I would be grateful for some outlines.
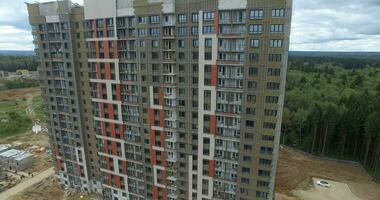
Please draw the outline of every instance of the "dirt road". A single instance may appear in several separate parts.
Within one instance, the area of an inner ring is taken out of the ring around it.
[[[45,179],[54,174],[54,169],[53,167],[23,182],[1,193],[0,194],[0,200],[6,200],[20,193],[24,190]]]
[[[276,181],[276,199],[285,200],[305,199],[306,198],[301,198],[294,194],[294,191],[299,190],[307,191],[313,187],[312,177],[330,180],[347,184],[353,194],[363,200],[380,200],[380,185],[373,182],[363,169],[355,165],[333,161],[324,160],[308,156],[283,147],[281,147],[280,150],[279,158]]]

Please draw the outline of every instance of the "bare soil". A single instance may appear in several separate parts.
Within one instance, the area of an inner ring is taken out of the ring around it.
[[[35,97],[40,95],[41,93],[41,89],[38,87],[33,87],[31,88],[23,88],[19,89],[5,90],[0,92],[0,101],[7,101],[12,100],[21,99],[25,98],[26,99],[31,96]]]
[[[76,200],[80,199],[83,200],[90,200],[90,197],[76,192],[70,192],[64,189],[56,180],[54,176],[52,176],[28,188],[21,193],[11,199],[12,200]]]
[[[364,200],[380,200],[380,184],[374,183],[364,170],[356,165],[345,163],[320,159],[308,156],[283,147],[281,147],[280,150],[279,158],[276,181],[276,199],[287,200],[296,200],[300,199],[296,197],[293,192],[296,190],[309,190],[312,186],[312,177],[330,180],[345,183],[348,185],[353,194]]]

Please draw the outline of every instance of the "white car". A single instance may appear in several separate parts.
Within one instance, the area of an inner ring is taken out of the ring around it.
[[[321,180],[319,181],[317,181],[317,185],[321,186],[322,187],[330,188],[331,186],[327,181]]]

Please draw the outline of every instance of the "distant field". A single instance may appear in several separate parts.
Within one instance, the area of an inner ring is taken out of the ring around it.
[[[11,136],[24,133],[30,131],[33,125],[33,121],[32,116],[28,115],[26,111],[28,107],[34,109],[35,115],[38,119],[44,120],[44,117],[42,105],[42,100],[39,88],[22,88],[24,89],[7,90],[1,91],[0,96],[0,139]]]

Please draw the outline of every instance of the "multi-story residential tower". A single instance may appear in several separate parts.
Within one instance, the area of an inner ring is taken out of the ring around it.
[[[71,26],[71,44],[69,48],[73,54],[78,54],[76,40],[82,40],[81,47],[87,47],[87,55],[73,55],[72,62],[82,64],[74,67],[76,95],[67,95],[79,101],[80,117],[76,122],[82,124],[80,138],[84,150],[86,175],[90,190],[102,191],[105,198],[112,199],[273,199],[286,75],[292,0],[84,0],[84,29]],[[49,68],[43,64],[48,57],[41,57],[45,50],[39,49],[43,72]],[[46,21],[36,22],[31,20],[31,24],[50,24]],[[43,77],[43,88],[50,79]],[[46,101],[47,110],[51,111],[50,102]],[[41,12],[30,16],[46,16]],[[84,30],[86,45],[81,37]],[[62,142],[54,140],[53,146]],[[88,111],[92,104],[92,114]],[[77,31],[80,37],[74,37]],[[87,64],[83,59],[88,57]]]
[[[85,191],[101,188],[100,182],[95,181],[99,179],[100,171],[98,165],[98,157],[96,147],[96,142],[94,133],[91,100],[87,64],[87,50],[84,38],[84,31],[83,27],[84,17],[84,10],[82,6],[76,5],[66,0],[43,3],[39,3],[27,4],[37,58],[39,63],[40,85],[45,108],[50,142],[57,176],[62,184]]]

